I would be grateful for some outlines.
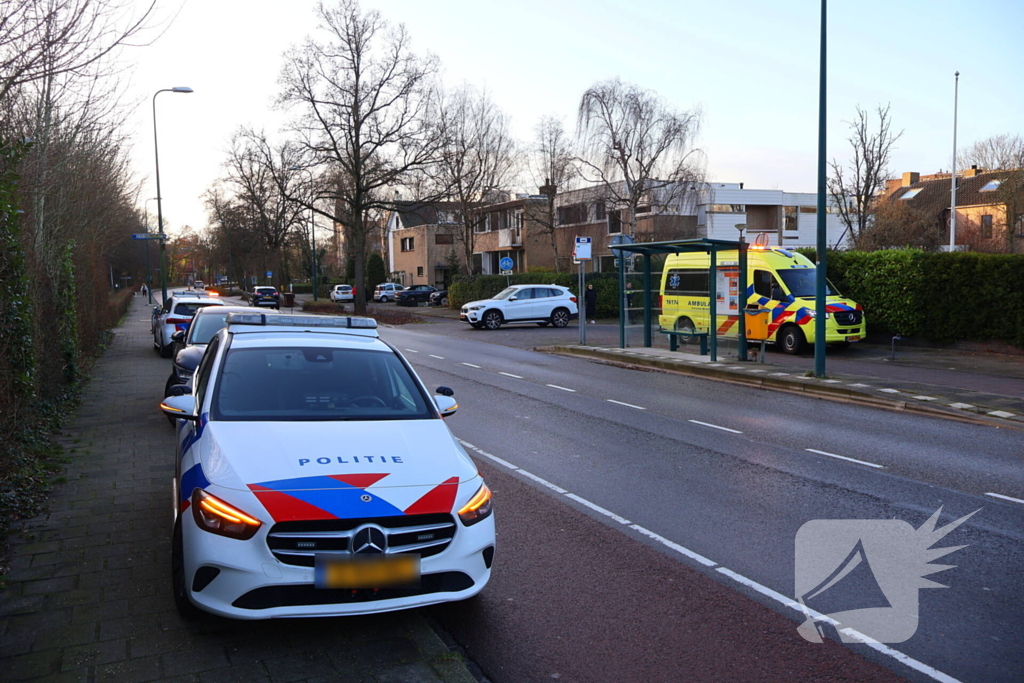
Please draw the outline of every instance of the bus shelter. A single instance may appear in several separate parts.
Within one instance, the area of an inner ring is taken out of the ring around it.
[[[640,254],[643,258],[642,278],[643,286],[643,309],[644,347],[652,347],[652,337],[651,333],[652,319],[651,256],[656,255],[667,255],[692,252],[704,252],[710,255],[709,276],[709,324],[708,337],[710,360],[717,363],[717,322],[718,306],[717,277],[718,273],[717,254],[723,251],[737,251],[739,276],[738,334],[739,360],[747,361],[746,319],[747,265],[747,242],[715,239],[688,239],[641,243],[615,244],[610,247],[618,258],[620,295],[619,316],[619,336],[620,348],[626,348],[627,304],[625,254]]]

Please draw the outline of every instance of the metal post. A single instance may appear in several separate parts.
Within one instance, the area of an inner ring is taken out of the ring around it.
[[[619,262],[620,309],[619,316],[619,338],[620,348],[626,348],[627,295],[625,286],[626,280],[625,259],[623,250],[619,249],[612,252],[618,254]]]
[[[825,343],[826,329],[827,246],[825,204],[826,192],[826,40],[826,10],[827,0],[822,0],[821,5],[819,87],[818,170],[817,199],[817,237],[816,246],[817,256],[815,302],[815,376],[824,378],[826,371],[826,347]]]
[[[709,341],[709,349],[711,362],[717,362],[717,254],[715,246],[713,244],[710,249],[709,292],[709,325],[708,329]]]
[[[738,353],[740,361],[748,361],[746,330],[745,326],[746,318],[745,311],[748,299],[747,289],[748,285],[747,256],[747,246],[741,231],[738,249],[739,283],[738,312],[738,321],[739,327],[738,336],[739,346]]]
[[[951,185],[951,203],[950,226],[950,251],[955,251],[956,231],[956,216],[957,166],[957,122],[958,100],[958,84],[959,72],[955,71],[954,119],[953,144],[953,155]]]
[[[644,346],[648,348],[652,347],[651,330],[652,323],[651,298],[651,260],[649,252],[644,254],[643,276],[644,298]]]
[[[578,281],[579,301],[578,310],[582,313],[579,317],[579,327],[580,345],[586,345],[586,327],[587,321],[585,279],[585,261],[580,261],[578,269]]]
[[[167,290],[167,278],[166,241],[164,237],[164,233],[162,221],[162,198],[160,184],[159,162],[157,132],[156,107],[156,97],[167,89],[158,91],[154,94],[152,102],[154,135],[155,172],[157,195],[156,199],[158,208],[158,234],[160,235],[161,279],[162,301],[166,301],[168,297]]]
[[[311,230],[312,252],[313,280],[313,300],[314,302],[318,301],[318,273],[316,248],[315,237],[315,213],[311,207]]]

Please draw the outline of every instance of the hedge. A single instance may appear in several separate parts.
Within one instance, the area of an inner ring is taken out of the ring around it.
[[[552,284],[566,287],[577,296],[579,305],[583,305],[578,292],[578,275],[574,273],[535,272],[507,276],[497,275],[457,276],[449,288],[449,304],[451,308],[458,308],[470,301],[490,298],[503,290],[509,285],[528,284]],[[597,292],[597,316],[601,318],[614,318],[619,316],[618,301],[618,273],[587,273],[586,284],[594,284],[594,288]],[[639,279],[631,275],[635,285],[639,286]]]
[[[915,336],[942,343],[962,340],[979,341],[1002,340],[1024,348],[1024,254],[989,254],[969,252],[939,253],[907,249],[869,252],[829,252],[827,268],[829,278],[840,292],[863,305],[870,330],[906,336]],[[814,250],[805,250],[805,254],[815,261]]]

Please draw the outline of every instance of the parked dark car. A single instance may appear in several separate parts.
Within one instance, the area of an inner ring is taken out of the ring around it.
[[[448,307],[449,303],[448,294],[448,289],[441,289],[430,294],[429,303],[434,306]]]
[[[421,303],[429,303],[429,296],[438,290],[432,286],[420,284],[421,285],[413,285],[406,289],[399,291],[395,294],[396,305],[403,306],[417,306]]]
[[[276,309],[280,309],[280,295],[276,288],[269,286],[257,286],[250,292],[248,297],[250,306],[270,306]]]

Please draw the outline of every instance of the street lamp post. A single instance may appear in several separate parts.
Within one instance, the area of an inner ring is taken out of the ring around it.
[[[150,239],[145,239],[144,243],[146,254],[146,276],[145,280],[148,298],[148,302],[151,306],[153,302],[152,287],[152,271],[150,257]],[[148,203],[156,199],[155,197],[146,199],[144,203],[144,209],[146,233],[149,234],[148,213]]]
[[[293,166],[288,170],[299,171],[304,171],[309,174],[311,195],[311,204],[310,208],[311,224],[311,235],[312,253],[311,257],[312,271],[313,297],[314,302],[318,301],[318,273],[317,258],[315,242],[315,213],[312,206],[313,198],[313,186],[314,180],[312,171],[307,168]]]
[[[163,301],[167,301],[167,281],[166,242],[162,221],[162,204],[160,184],[159,163],[157,135],[156,106],[156,98],[161,92],[192,93],[193,89],[189,87],[174,87],[169,89],[161,89],[154,94],[152,102],[153,114],[155,160],[158,215],[158,224],[161,258],[161,284]]]
[[[954,113],[953,142],[953,152],[951,182],[951,202],[950,225],[950,237],[949,250],[953,252],[956,248],[956,227],[957,221],[956,206],[957,198],[956,194],[957,186],[957,120],[958,98],[958,88],[959,72],[955,71]]]

